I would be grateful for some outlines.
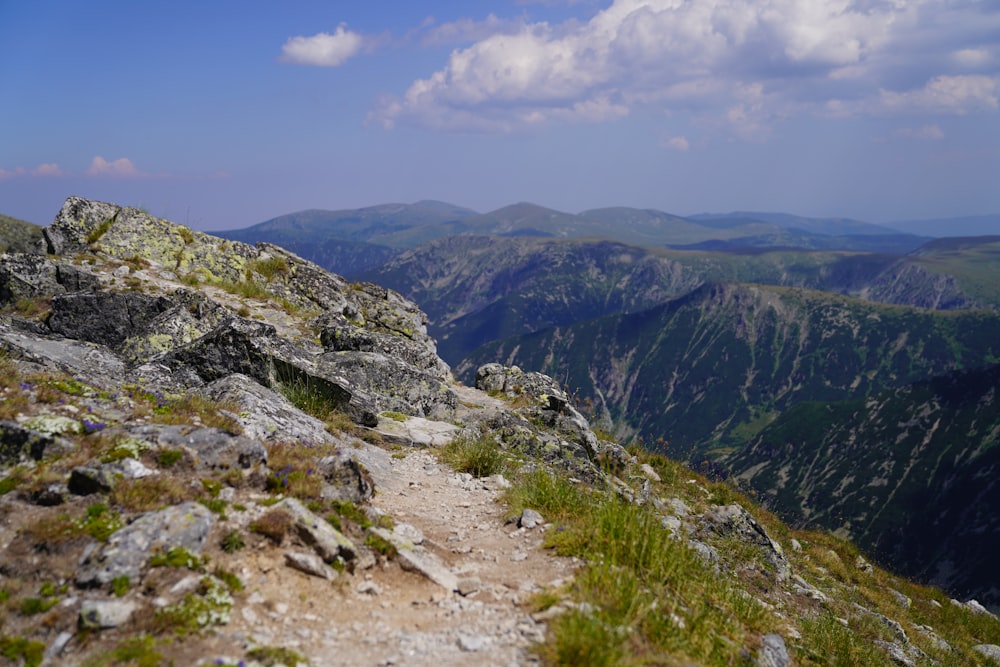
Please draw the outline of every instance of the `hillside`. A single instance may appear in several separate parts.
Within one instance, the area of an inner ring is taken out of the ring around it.
[[[7,252],[32,252],[42,240],[41,227],[28,222],[0,214],[0,253]]]
[[[803,404],[788,410],[726,461],[727,467],[759,493],[762,501],[794,525],[822,527],[851,538],[879,560],[910,576],[929,581],[960,594],[975,594],[992,605],[1000,604],[1000,593],[995,574],[995,553],[1000,544],[1000,526],[993,508],[1000,506],[998,434],[1000,430],[1000,366],[956,372],[851,401]]]
[[[457,385],[424,329],[425,316],[415,305],[390,289],[347,281],[273,245],[252,246],[212,237],[129,208],[71,197],[45,232],[47,255],[0,254],[0,437],[0,665],[247,665],[409,664],[414,665],[756,665],[899,664],[984,665],[1000,652],[1000,622],[974,601],[963,602],[871,567],[852,544],[824,534],[792,530],[725,484],[710,481],[663,457],[600,438],[553,378],[491,363],[477,370],[475,388]]]
[[[675,301],[638,313],[605,317],[486,345],[455,368],[463,378],[483,360],[494,359],[546,372],[594,403],[595,409],[625,431],[638,433],[646,439],[662,437],[670,441],[672,454],[684,459],[737,447],[787,408],[801,401],[834,401],[866,396],[883,388],[903,385],[956,369],[981,367],[1000,360],[1000,313],[981,311],[935,311],[882,305],[810,290],[743,284],[709,284]]]
[[[404,252],[379,269],[357,276],[391,287],[421,304],[429,317],[429,331],[438,339],[442,356],[455,365],[476,348],[491,341],[609,314],[635,312],[679,297],[708,282],[741,281],[805,287],[857,294],[867,289],[898,260],[889,256],[840,252],[766,251],[747,253],[687,252],[644,248],[613,242],[582,239],[515,238],[459,236],[444,239]]]
[[[572,214],[528,203],[518,203],[483,214],[442,202],[425,201],[414,204],[390,204],[340,211],[310,210],[289,214],[243,229],[216,232],[222,237],[249,243],[268,242],[283,246],[328,269],[354,276],[376,268],[403,249],[413,248],[435,240],[458,235],[575,239],[594,238],[654,248],[672,246],[700,249],[793,248],[812,250],[837,250],[901,254],[912,250],[928,239],[863,223],[770,214],[777,222],[748,219],[684,218],[657,210],[611,207]],[[801,227],[787,227],[789,219]]]

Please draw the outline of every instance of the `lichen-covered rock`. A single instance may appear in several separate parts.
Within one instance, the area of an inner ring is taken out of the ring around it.
[[[153,553],[180,547],[195,555],[200,554],[216,518],[211,511],[199,503],[189,502],[142,515],[132,523],[112,534],[107,543],[84,551],[76,577],[76,584],[84,588],[106,586],[119,577],[127,577],[132,581],[138,581]]]
[[[354,561],[358,554],[358,550],[354,543],[323,519],[317,516],[295,498],[287,498],[273,506],[277,510],[285,510],[292,516],[294,528],[301,540],[308,545],[327,563],[332,563],[338,560],[345,562]]]
[[[114,222],[121,210],[119,206],[110,203],[98,202],[76,197],[68,197],[51,225],[44,229],[43,233],[49,254],[57,255],[84,252],[88,250],[91,243],[100,237],[100,230],[109,226]]]
[[[82,605],[79,616],[79,628],[85,630],[89,630],[113,628],[123,625],[127,622],[138,607],[136,602],[129,600],[85,600]]]
[[[59,438],[55,434],[32,429],[12,421],[0,420],[0,464],[5,465],[14,464],[24,461],[29,457],[35,460],[40,460],[47,454],[71,452],[75,447],[70,441]]]
[[[386,355],[372,352],[328,352],[316,359],[317,375],[326,378],[345,378],[350,388],[359,390],[367,395],[374,401],[376,412],[393,411],[416,416],[446,420],[453,419],[458,402],[457,394],[439,378],[402,361]]]
[[[762,645],[757,654],[756,663],[757,667],[790,667],[791,661],[784,639],[780,635],[774,634],[768,634],[763,637]]]
[[[14,253],[0,255],[0,304],[11,303],[23,298],[39,298],[67,292],[97,289],[99,282],[97,277],[67,263],[55,261],[42,255]]]
[[[306,444],[332,444],[338,440],[326,430],[325,423],[301,411],[282,395],[267,388],[243,374],[235,373],[210,383],[202,391],[213,400],[234,405],[239,409],[236,415],[246,437],[266,441],[293,441]]]
[[[191,452],[196,465],[204,468],[217,470],[238,469],[249,469],[267,464],[267,451],[261,442],[244,436],[233,434],[218,428],[205,428],[182,425],[144,424],[131,426],[126,429],[130,435],[159,447],[183,448]]]
[[[85,377],[90,385],[105,388],[118,387],[125,381],[126,367],[120,358],[107,348],[94,344],[69,340],[46,338],[19,330],[8,321],[0,317],[0,347],[4,348],[11,358],[37,366],[41,370],[65,373],[74,377]]]
[[[324,457],[318,461],[318,472],[322,475],[324,482],[322,490],[322,497],[329,499],[359,503],[369,500],[374,494],[375,486],[371,476],[362,464],[352,457],[349,451],[341,450],[335,455]]]
[[[451,379],[450,369],[445,362],[424,344],[402,336],[382,333],[348,324],[325,327],[321,332],[320,337],[322,345],[330,352],[370,352],[382,354],[405,362],[436,377],[444,383]]]
[[[747,543],[759,547],[769,563],[773,566],[774,574],[778,581],[786,581],[791,573],[789,564],[782,548],[753,517],[746,509],[737,504],[718,506],[701,516],[699,531],[710,532],[722,536],[734,536]]]
[[[52,312],[47,321],[48,326],[54,333],[68,338],[101,344],[114,348],[131,336],[147,327],[152,320],[172,306],[171,301],[164,297],[148,295],[136,292],[76,292],[54,296],[51,302]]]

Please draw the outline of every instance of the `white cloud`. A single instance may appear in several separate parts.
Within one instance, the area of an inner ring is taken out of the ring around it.
[[[18,167],[12,170],[8,170],[0,168],[0,180],[5,179],[12,178],[26,174],[26,170],[22,167]]]
[[[922,140],[942,140],[945,136],[943,132],[939,126],[935,124],[931,124],[915,128],[900,128],[893,133],[897,136]]]
[[[990,52],[989,26],[1000,30],[1000,9],[975,0],[615,0],[585,21],[573,20],[560,24],[513,22],[491,16],[483,21],[458,21],[437,27],[432,39],[476,39],[469,47],[454,50],[440,69],[413,82],[403,95],[383,99],[369,117],[389,127],[401,122],[446,130],[510,131],[544,122],[598,122],[621,117],[639,106],[716,118],[741,137],[761,138],[775,121],[798,114],[841,115],[902,112],[918,109],[925,113],[966,113],[996,109],[996,72],[981,71],[995,61]],[[957,66],[981,68],[975,77],[953,69]],[[930,81],[924,90],[908,90],[914,80]],[[749,100],[747,90],[758,92]]]
[[[87,170],[87,174],[93,176],[132,177],[143,175],[135,166],[132,161],[127,158],[120,158],[109,162],[101,156],[95,156],[90,166]]]
[[[686,137],[682,135],[667,137],[663,137],[660,142],[660,147],[668,149],[683,152],[690,150],[690,144]]]
[[[935,77],[920,89],[901,92],[881,90],[881,104],[886,111],[912,112],[920,112],[963,115],[978,111],[997,110],[1000,106],[1000,78],[978,75],[942,76]]]
[[[20,166],[10,170],[0,168],[0,180],[28,175],[45,177],[48,176],[62,176],[63,173],[57,163],[42,163],[29,170]]]
[[[465,18],[437,25],[433,18],[426,19],[423,26],[426,30],[421,40],[424,45],[456,44],[473,42],[499,34],[505,34],[516,33],[524,25],[522,21],[501,19],[491,13],[481,21]]]
[[[62,172],[58,164],[52,163],[41,163],[31,171],[31,175],[42,176],[61,176]]]
[[[364,44],[364,39],[360,34],[347,30],[345,24],[341,23],[337,28],[334,34],[321,33],[308,37],[298,36],[288,39],[282,48],[281,61],[293,64],[332,67],[340,66],[360,51]]]

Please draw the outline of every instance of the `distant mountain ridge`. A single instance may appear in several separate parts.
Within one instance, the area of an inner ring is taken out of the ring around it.
[[[283,215],[244,229],[215,232],[221,237],[251,243],[263,241],[282,245],[328,269],[347,275],[374,269],[399,252],[441,238],[457,235],[514,236],[565,238],[601,238],[634,245],[654,247],[722,243],[724,248],[788,246],[809,249],[872,251],[903,255],[929,239],[866,223],[836,219],[815,219],[783,214],[746,214],[745,218],[711,215],[683,217],[652,209],[617,207],[594,209],[573,214],[530,203],[516,203],[484,214],[443,202],[423,201],[412,204],[389,204],[339,211],[309,210]]]

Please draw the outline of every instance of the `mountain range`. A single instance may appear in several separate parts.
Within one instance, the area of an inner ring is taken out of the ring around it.
[[[998,507],[987,478],[974,472],[989,457],[949,452],[953,439],[981,437],[985,453],[1000,434],[1000,417],[989,408],[990,392],[957,394],[938,412],[958,426],[928,432],[926,442],[894,455],[881,442],[909,443],[916,418],[937,405],[925,399],[926,387],[963,376],[987,383],[1000,359],[1000,236],[927,238],[853,220],[804,218],[784,214],[749,212],[681,217],[654,210],[611,208],[570,214],[530,204],[515,204],[484,215],[438,201],[341,211],[304,211],[219,235],[235,240],[279,244],[331,270],[396,290],[422,307],[442,358],[470,385],[480,365],[496,361],[550,374],[589,407],[588,417],[616,438],[653,446],[710,474],[731,479],[797,525],[819,527],[849,535],[873,555],[898,569],[1000,605],[1000,595],[981,551],[965,549],[972,534],[985,546],[1000,541],[1000,528],[989,519]],[[933,515],[926,516],[919,499],[934,499]],[[866,520],[872,502],[880,504],[879,520]],[[902,469],[935,473],[897,478]],[[875,475],[892,461],[893,474]],[[865,456],[848,453],[857,441]]]

